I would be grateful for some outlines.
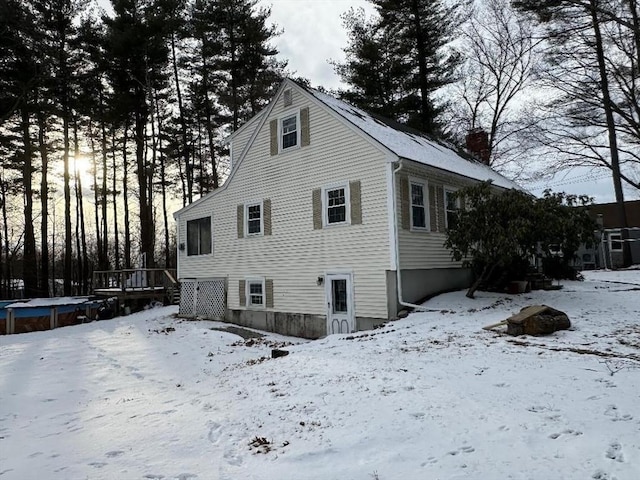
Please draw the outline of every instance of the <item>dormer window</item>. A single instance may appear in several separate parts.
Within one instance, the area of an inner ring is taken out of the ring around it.
[[[281,123],[281,146],[282,150],[289,148],[294,147],[298,145],[298,137],[299,133],[298,122],[298,116],[299,115],[295,114],[290,116],[282,118]]]

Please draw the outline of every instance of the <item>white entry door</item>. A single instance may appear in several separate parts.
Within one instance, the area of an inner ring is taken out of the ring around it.
[[[328,313],[327,311],[328,334],[345,333],[352,333],[355,329],[355,314],[353,306],[352,279],[351,274],[327,274],[325,277]]]

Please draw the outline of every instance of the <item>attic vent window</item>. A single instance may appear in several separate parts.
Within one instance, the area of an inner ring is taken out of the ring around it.
[[[291,89],[287,89],[284,91],[283,102],[285,107],[292,105],[292,93]]]

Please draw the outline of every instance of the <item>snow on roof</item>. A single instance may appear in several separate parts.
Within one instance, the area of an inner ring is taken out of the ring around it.
[[[520,186],[495,171],[483,163],[470,159],[465,159],[452,149],[441,143],[405,126],[395,122],[375,116],[345,102],[323,93],[309,88],[303,87],[316,98],[371,137],[400,157],[481,181],[491,180],[494,185],[510,189],[524,190]]]

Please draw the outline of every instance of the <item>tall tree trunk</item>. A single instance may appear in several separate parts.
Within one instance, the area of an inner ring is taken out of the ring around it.
[[[112,144],[111,148],[112,158],[112,193],[113,211],[114,233],[114,255],[115,269],[120,270],[119,234],[118,225],[117,193],[117,176],[116,172],[118,171],[116,160],[116,141],[115,134],[116,130],[114,126],[112,133]],[[127,122],[125,122],[124,132],[124,145],[123,149],[124,157],[123,162],[126,167],[126,140]],[[125,213],[128,219],[128,210],[125,209]],[[105,227],[105,235],[107,231]]]
[[[89,262],[87,248],[84,209],[82,181],[81,175],[79,175],[76,167],[75,172],[77,184],[76,187],[76,195],[78,218],[79,227],[78,244],[78,257],[81,258],[79,273],[80,280],[79,284],[82,295],[86,295],[88,291],[88,264]],[[74,160],[80,158],[80,149],[78,139],[78,132],[77,123],[74,119]]]
[[[206,57],[203,52],[202,56],[203,68],[203,85],[205,104],[206,128],[208,139],[209,150],[211,158],[213,181],[213,190],[217,189],[219,186],[219,179],[217,169],[217,164],[213,137],[212,114],[212,107],[209,95],[208,67],[207,66]]]
[[[79,185],[79,176],[76,168],[74,171],[74,183],[75,205],[75,236],[76,246],[75,244],[77,258],[76,261],[77,268],[73,276],[76,281],[72,294],[80,296],[84,280],[82,275],[83,265],[83,261],[81,253],[80,230],[80,217],[81,193]]]
[[[44,297],[49,297],[49,264],[48,231],[48,159],[48,148],[46,140],[46,120],[43,108],[41,108],[37,115],[38,121],[38,139],[41,161],[41,184],[40,189],[41,211],[41,253],[40,288],[39,296]]]
[[[181,130],[182,154],[181,156],[185,165],[187,176],[187,184],[189,185],[186,192],[189,204],[193,201],[192,190],[193,177],[189,175],[189,154],[187,130],[186,121],[184,113],[184,108],[181,91],[177,61],[175,41],[175,33],[171,32],[171,39],[172,64],[178,104],[179,121]]]
[[[148,178],[150,174],[145,161],[145,131],[148,118],[146,110],[146,96],[143,88],[139,87],[136,96],[139,100],[135,115],[135,135],[137,176],[139,191],[140,240],[140,251],[146,258],[146,265],[151,268],[154,266],[154,235],[152,211],[149,199],[150,193],[148,190]]]
[[[596,52],[600,78],[600,82],[603,99],[603,103],[608,133],[614,188],[616,198],[618,218],[618,223],[621,228],[621,236],[623,247],[623,266],[627,267],[631,265],[631,261],[630,246],[628,241],[629,233],[621,177],[620,164],[617,141],[616,126],[612,108],[607,70],[600,25],[600,21],[598,16],[599,0],[590,0],[590,12],[594,33]]]
[[[0,246],[0,250],[2,250],[4,254],[4,261],[0,263],[0,267],[3,273],[4,283],[0,287],[0,293],[3,298],[9,298],[9,288],[8,286],[11,279],[11,275],[9,257],[8,217],[6,202],[7,198],[7,185],[4,176],[4,172],[0,170],[1,175],[0,178],[0,194],[2,210],[3,228],[3,242]]]
[[[636,51],[636,68],[640,73],[640,17],[638,5],[638,0],[628,0],[627,1],[632,18],[632,28]]]
[[[162,145],[162,133],[163,131],[162,118],[158,113],[158,149],[160,157],[160,179],[162,203],[162,207],[164,231],[164,252],[165,260],[164,264],[165,268],[170,268],[170,258],[169,235],[167,199],[166,185],[167,184],[164,153]],[[154,99],[156,107],[156,112],[159,112],[159,107],[157,94]]]
[[[418,3],[418,0],[412,0],[411,8],[413,14],[414,26],[416,34],[416,45],[418,58],[419,78],[419,85],[421,96],[421,130],[431,133],[433,130],[431,106],[430,107],[426,57],[427,59],[425,39],[421,22],[421,16]]]
[[[127,151],[128,129],[128,122],[126,122],[125,127],[123,143],[123,191],[124,213],[124,252],[125,268],[130,269],[132,264],[131,261],[131,239],[129,215],[128,192],[128,162]]]
[[[99,95],[99,109],[101,132],[102,168],[102,227],[103,249],[100,255],[100,269],[105,270],[109,270],[109,265],[108,246],[109,242],[108,237],[108,224],[107,203],[108,187],[107,188],[108,163],[107,133],[104,109],[104,95],[100,86]],[[115,168],[114,170],[114,191],[115,189]],[[114,194],[114,211],[115,209],[115,192]],[[115,143],[112,147],[115,152]],[[117,228],[116,230],[116,239],[117,237]]]
[[[238,72],[235,31],[235,27],[232,14],[230,17],[229,33],[229,37],[231,61],[231,79],[230,77],[232,93],[232,114],[233,112],[232,128],[234,132],[239,128],[238,83]]]
[[[30,117],[27,104],[24,104],[21,109],[21,118],[22,138],[24,146],[23,171],[24,197],[25,210],[24,211],[24,239],[23,262],[23,271],[24,291],[27,298],[37,296],[39,292],[37,278],[37,266],[36,247],[33,220],[33,199],[32,176],[33,172],[32,161],[32,149],[30,133]]]
[[[92,159],[94,194],[94,219],[96,235],[96,245],[98,257],[98,269],[103,271],[104,263],[102,241],[102,236],[100,214],[101,202],[106,204],[106,191],[104,188],[105,178],[103,178],[103,184],[102,188],[98,186],[98,180],[97,175],[98,165],[95,144],[95,139],[93,133],[93,125],[90,118],[88,128]]]

